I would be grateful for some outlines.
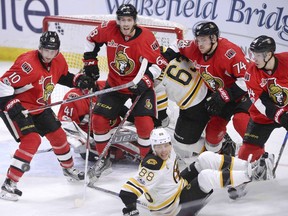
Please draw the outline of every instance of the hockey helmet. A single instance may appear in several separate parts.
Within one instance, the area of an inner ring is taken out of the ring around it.
[[[133,17],[134,20],[136,20],[137,16],[137,11],[135,7],[131,4],[123,4],[117,9],[116,13],[118,21],[120,17],[123,16],[129,16]]]
[[[150,135],[150,141],[152,149],[154,150],[154,146],[157,145],[159,145],[167,143],[171,143],[171,137],[169,133],[163,128],[155,128],[157,129],[153,129]]]
[[[40,43],[39,48],[43,48],[53,50],[58,50],[60,46],[60,41],[59,37],[57,33],[53,31],[46,31],[48,32],[44,32],[40,38]]]
[[[200,36],[204,36],[209,35],[207,36],[216,35],[218,39],[219,35],[219,29],[217,25],[213,22],[200,22],[194,26],[193,31],[195,37]]]
[[[262,35],[254,39],[250,45],[250,50],[253,52],[259,53],[266,52],[270,52],[274,53],[276,49],[276,44],[273,38],[265,35]]]

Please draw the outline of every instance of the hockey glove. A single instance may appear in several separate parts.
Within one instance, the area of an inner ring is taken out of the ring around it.
[[[84,64],[84,69],[83,67],[84,74],[90,77],[95,81],[97,81],[99,77],[99,73],[98,60],[96,59],[89,59],[87,60],[83,60]]]
[[[131,87],[129,87],[129,89],[132,93],[136,95],[140,95],[144,93],[146,91],[153,86],[153,82],[149,77],[148,75],[144,75],[142,79],[135,85]]]
[[[136,208],[136,203],[132,203],[134,204],[127,205],[125,209],[124,207],[122,210],[123,214],[123,216],[138,216],[139,214],[139,212]]]
[[[90,89],[95,87],[95,83],[93,79],[90,77],[82,74],[79,74],[75,75],[75,76],[73,80],[75,86],[79,88],[84,90],[85,89]]]
[[[7,112],[11,120],[15,122],[18,126],[22,134],[27,134],[31,132],[36,132],[36,129],[32,118],[29,114],[26,116],[21,112],[26,109],[22,106],[20,100],[16,99],[11,99],[6,105],[5,109]]]
[[[279,109],[276,113],[274,119],[276,122],[280,124],[288,131],[288,112],[283,109]]]
[[[205,106],[209,114],[214,115],[219,115],[221,112],[226,103],[230,102],[231,100],[231,96],[229,95],[229,91],[223,88],[219,88],[219,89],[206,99],[206,101]]]

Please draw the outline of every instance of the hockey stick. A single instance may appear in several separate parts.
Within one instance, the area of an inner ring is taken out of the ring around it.
[[[144,74],[147,67],[148,63],[147,59],[143,58],[141,66],[137,74],[133,80],[127,83],[109,88],[94,92],[84,95],[79,96],[74,98],[70,98],[60,101],[55,102],[50,104],[44,105],[34,109],[28,110],[24,110],[21,112],[25,115],[45,109],[50,108],[57,105],[60,105],[76,101],[87,98],[100,95],[107,93],[116,91],[128,88],[133,86],[137,84],[142,78]]]
[[[286,134],[284,138],[283,142],[278,155],[278,158],[273,169],[273,175],[275,178],[275,173],[277,168],[283,152],[286,144],[287,142],[288,136],[288,132],[286,132]]]
[[[119,198],[119,193],[103,188],[96,186],[95,186],[91,189],[95,189],[95,190],[110,194],[111,195],[115,196]],[[139,200],[136,201],[137,203],[138,204],[146,209],[148,209],[147,204],[143,202],[142,202]]]
[[[139,100],[141,96],[141,95],[136,97],[130,108],[127,112],[122,120],[118,126],[118,127],[112,136],[109,140],[102,152],[99,156],[98,160],[96,162],[90,169],[95,169],[101,161],[106,154],[108,150],[111,146],[115,136],[116,136],[117,132],[119,132],[122,127],[129,116]],[[94,187],[94,185],[95,181],[91,183],[92,182],[88,183],[89,188],[90,187]],[[93,178],[96,177],[98,180],[98,177],[96,176],[93,176]],[[91,179],[90,180],[91,182]]]
[[[87,139],[86,142],[86,154],[85,159],[84,180],[83,195],[82,200],[80,199],[76,199],[75,202],[75,206],[79,207],[80,205],[82,206],[86,199],[86,192],[88,181],[87,182],[88,162],[90,146],[89,138],[90,138],[91,125],[92,111],[93,104],[92,99],[92,97],[90,97],[89,102],[89,106],[88,123]],[[81,134],[83,135],[82,132]]]

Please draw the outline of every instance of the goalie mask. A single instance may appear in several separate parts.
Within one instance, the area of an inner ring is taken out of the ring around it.
[[[44,32],[40,38],[40,43],[39,48],[42,48],[52,50],[59,50],[60,45],[60,41],[59,37],[57,33],[52,31],[46,31],[48,32]]]
[[[150,135],[150,140],[151,146],[153,151],[155,152],[155,146],[158,145],[164,144],[166,143],[170,143],[171,145],[171,137],[169,133],[163,128],[156,128],[158,129],[153,129]]]

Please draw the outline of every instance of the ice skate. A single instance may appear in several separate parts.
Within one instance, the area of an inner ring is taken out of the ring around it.
[[[234,200],[244,197],[247,193],[248,192],[247,189],[247,183],[244,183],[235,187],[230,187],[228,188],[228,192],[229,198]]]
[[[17,188],[17,183],[12,180],[8,178],[7,177],[1,188],[0,197],[2,199],[13,201],[17,201],[19,196],[21,196],[23,192],[18,189]]]
[[[266,180],[270,180],[274,178],[273,172],[274,162],[274,154],[270,154],[267,152],[265,152],[261,157],[261,158],[251,164],[251,170],[252,168],[251,176],[251,180],[255,181]]]
[[[99,179],[101,175],[106,175],[112,172],[112,163],[109,157],[105,157],[107,158],[102,158],[101,160],[96,162],[89,170],[87,174],[88,174],[89,178],[89,181],[88,185],[89,187],[93,187],[94,183]]]
[[[64,176],[68,179],[67,180],[72,182],[74,181],[77,181],[84,180],[85,173],[83,171],[79,171],[78,169],[71,167],[73,168],[63,168],[63,172]]]

